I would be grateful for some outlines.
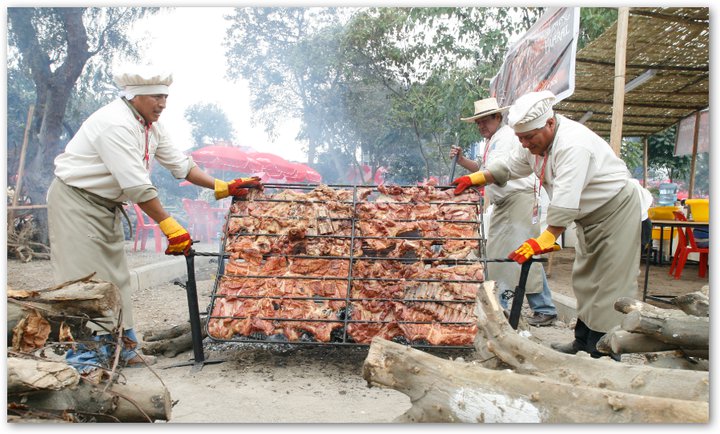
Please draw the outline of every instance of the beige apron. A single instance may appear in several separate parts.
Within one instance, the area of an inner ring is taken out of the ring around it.
[[[598,332],[607,332],[622,321],[624,315],[614,309],[614,302],[621,297],[636,297],[640,255],[640,208],[639,197],[631,183],[628,183],[614,198],[582,219],[576,221],[578,239],[575,259],[572,271],[572,284],[577,303],[578,317],[591,329]]]
[[[123,212],[122,203],[107,200],[84,190],[72,187],[55,178],[48,191],[48,217],[52,267],[56,284],[81,278],[96,271],[96,278],[114,283],[119,287],[122,304],[122,321],[124,330],[133,328],[134,322],[132,307],[130,274],[125,254],[122,221]],[[116,326],[116,318],[107,318],[104,326],[111,330]],[[100,334],[108,333],[99,326],[89,322],[88,327]]]
[[[488,226],[487,243],[486,250],[488,259],[507,258],[510,253],[518,248],[528,239],[538,237],[540,233],[539,223],[532,224],[533,191],[517,191],[494,203],[493,211]],[[501,263],[488,263],[488,271],[486,279],[496,281],[501,292],[507,289],[512,290],[518,285],[521,267],[517,262]],[[525,294],[534,294],[543,292],[542,272],[542,264],[535,263],[531,266],[526,287]]]

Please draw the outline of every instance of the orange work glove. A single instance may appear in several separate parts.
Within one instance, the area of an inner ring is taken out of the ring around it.
[[[259,177],[252,177],[248,178],[240,178],[227,182],[215,178],[215,183],[214,187],[216,199],[222,199],[229,196],[238,197],[244,197],[249,193],[248,188],[255,188],[262,189],[262,184]]]
[[[469,187],[475,185],[485,185],[486,183],[485,177],[482,170],[471,174],[463,176],[452,181],[452,185],[457,185],[454,191],[454,195],[459,195]]]
[[[165,252],[166,255],[187,255],[192,244],[192,240],[188,232],[172,217],[168,217],[159,223],[159,227],[168,239],[169,244]]]
[[[531,238],[526,241],[516,250],[509,254],[508,258],[512,259],[521,264],[527,261],[531,256],[560,250],[561,248],[556,242],[556,237],[547,230],[542,232],[538,238]]]

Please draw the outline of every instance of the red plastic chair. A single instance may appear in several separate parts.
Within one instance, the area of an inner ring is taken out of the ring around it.
[[[700,256],[698,273],[699,277],[705,277],[707,272],[709,247],[698,247],[692,228],[688,227],[686,228],[678,228],[678,245],[670,267],[669,274],[674,275],[674,279],[679,279],[683,270],[689,254],[692,253],[699,253]],[[682,221],[688,221],[682,212],[674,211],[675,220]]]
[[[137,251],[138,240],[141,244],[141,250],[145,251],[147,239],[149,234],[152,234],[155,242],[155,252],[162,252],[162,241],[163,235],[157,223],[151,223],[151,221],[148,217],[148,221],[145,220],[145,215],[141,208],[136,204],[132,204],[136,215],[134,247],[134,251]]]
[[[221,222],[217,217],[217,212],[207,202],[200,200],[192,200],[187,198],[182,200],[183,206],[188,218],[188,230],[192,237],[198,237],[201,242],[209,242],[214,239],[220,227]]]

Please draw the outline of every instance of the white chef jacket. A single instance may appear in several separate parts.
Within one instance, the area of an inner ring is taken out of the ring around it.
[[[522,147],[513,152],[507,160],[494,163],[488,168],[500,186],[510,179],[522,178],[534,173],[543,180],[543,184],[550,198],[547,216],[547,224],[553,226],[567,227],[571,222],[585,217],[617,195],[630,179],[630,174],[625,164],[602,138],[583,125],[561,115],[556,115],[557,125],[554,140],[546,153],[547,157],[534,155],[528,150]]]
[[[65,151],[55,159],[55,175],[68,185],[88,191],[104,198],[119,202],[130,200],[137,203],[146,201],[156,197],[157,193],[151,182],[149,169],[153,159],[169,170],[176,179],[183,179],[195,165],[190,157],[185,155],[173,145],[163,126],[159,121],[147,126],[143,118],[129,103],[121,98],[103,107],[90,116],[67,145]]]
[[[483,159],[480,163],[480,170],[484,169],[494,162],[503,160],[508,158],[515,148],[523,149],[511,126],[504,125],[496,131],[493,135],[486,143],[483,152]],[[521,190],[531,191],[535,188],[539,189],[539,185],[538,178],[533,174],[530,176],[518,179],[510,179],[505,186],[500,186],[493,184],[486,185],[485,190],[485,198],[488,203],[492,204],[505,198],[511,193]]]

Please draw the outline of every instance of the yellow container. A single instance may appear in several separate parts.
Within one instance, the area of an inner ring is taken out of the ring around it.
[[[671,206],[662,206],[656,207],[649,208],[648,213],[648,217],[652,220],[675,220],[675,216],[673,215],[673,211],[681,211],[682,209],[681,207]]]
[[[709,199],[688,199],[684,202],[690,207],[690,212],[692,216],[692,220],[702,222],[709,222]]]
[[[675,216],[673,215],[673,211],[681,211],[681,207],[669,206],[662,206],[658,207],[653,207],[648,209],[648,217],[652,220],[675,220]],[[668,227],[663,228],[662,238],[667,242],[672,237],[677,237],[677,229],[672,229]],[[660,240],[660,228],[652,228],[652,240]]]

